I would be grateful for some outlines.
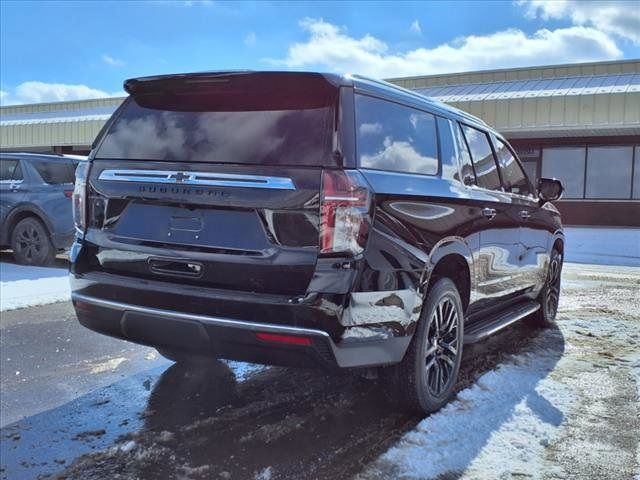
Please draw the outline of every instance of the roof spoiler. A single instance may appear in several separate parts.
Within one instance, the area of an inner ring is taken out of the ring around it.
[[[300,76],[319,79],[322,78],[329,83],[335,86],[347,85],[346,78],[333,74],[327,74],[312,72],[267,71],[238,70],[240,71],[219,71],[173,74],[134,78],[125,80],[124,85],[124,89],[128,94],[132,95],[168,89],[169,91],[174,86],[183,86],[186,84],[197,84],[201,85],[212,84],[220,84],[230,81],[234,78],[249,76],[257,76],[267,78]]]

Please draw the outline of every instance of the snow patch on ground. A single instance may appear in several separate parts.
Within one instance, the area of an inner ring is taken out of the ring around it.
[[[236,361],[223,360],[227,365],[231,369],[235,375],[237,382],[243,382],[250,376],[257,372],[259,372],[268,368],[267,366]]]
[[[564,385],[548,377],[558,360],[558,352],[544,349],[543,345],[547,340],[544,334],[538,342],[542,348],[536,352],[516,356],[511,361],[480,377],[475,385],[460,392],[456,400],[437,413],[425,419],[412,431],[404,435],[398,443],[375,462],[373,467],[364,472],[359,478],[374,479],[391,477],[401,479],[423,479],[464,473],[470,478],[507,478],[514,474],[527,474],[541,470],[544,450],[557,436],[563,419],[574,401],[571,391]]]
[[[640,266],[640,228],[607,228],[565,227],[564,231],[566,240],[565,261],[572,262],[605,265],[613,265]]]
[[[70,300],[70,289],[67,270],[58,268],[29,267],[0,261],[0,311],[4,311]]]

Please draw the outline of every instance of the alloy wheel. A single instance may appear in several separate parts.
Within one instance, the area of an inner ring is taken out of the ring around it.
[[[458,355],[459,325],[460,319],[453,300],[445,297],[438,303],[431,317],[427,331],[427,345],[425,351],[425,363],[426,385],[429,391],[433,396],[438,397],[448,390],[449,384],[455,380],[454,376],[456,361]]]
[[[17,233],[17,247],[21,254],[31,262],[40,256],[43,246],[43,238],[33,225],[26,225]]]
[[[554,318],[557,312],[559,301],[562,259],[561,255],[556,253],[556,254],[552,256],[549,268],[549,275],[547,285],[547,289],[545,301],[545,306],[547,314],[550,318]]]

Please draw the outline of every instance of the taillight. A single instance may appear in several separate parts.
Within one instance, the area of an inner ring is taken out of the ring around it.
[[[81,234],[84,234],[87,224],[87,208],[86,204],[87,198],[87,182],[90,166],[89,162],[84,161],[79,163],[76,169],[76,176],[72,202],[74,222],[76,230]]]
[[[357,170],[324,170],[322,180],[321,209],[320,236],[320,253],[324,255],[344,254],[357,255],[364,250],[371,222],[371,194],[365,179]]]

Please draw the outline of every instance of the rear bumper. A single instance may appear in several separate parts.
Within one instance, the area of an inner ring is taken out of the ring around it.
[[[73,292],[72,299],[80,323],[90,329],[111,336],[155,347],[162,347],[221,358],[275,365],[341,368],[372,366],[396,363],[401,360],[411,337],[393,337],[382,340],[362,342],[355,344],[341,345],[335,342],[327,332],[315,329],[295,327],[194,314],[140,306],[97,298]],[[261,340],[256,334],[267,333],[305,339],[305,344],[288,344]]]

